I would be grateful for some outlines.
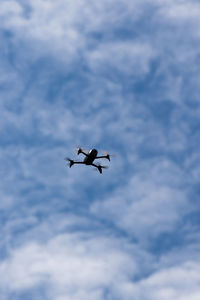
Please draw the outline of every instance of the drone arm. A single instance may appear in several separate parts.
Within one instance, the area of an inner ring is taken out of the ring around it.
[[[97,156],[95,159],[105,158],[109,160],[110,162],[110,156],[109,155],[106,155],[102,156]]]
[[[85,154],[83,155],[88,156],[88,154],[82,151],[79,153]]]
[[[93,163],[91,165],[97,168],[98,168],[98,165],[97,165]]]
[[[83,151],[84,150],[78,149],[77,154],[78,155],[81,153],[85,155],[86,156],[88,156],[88,154]]]

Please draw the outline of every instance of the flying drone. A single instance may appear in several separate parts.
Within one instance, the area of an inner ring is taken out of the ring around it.
[[[96,149],[92,149],[86,153],[84,150],[79,147],[78,147],[77,151],[77,155],[82,154],[86,157],[84,159],[83,161],[75,161],[67,157],[64,159],[69,162],[69,166],[70,168],[75,164],[80,164],[91,165],[97,168],[100,173],[102,173],[102,169],[105,169],[109,167],[105,166],[104,166],[100,164],[96,164],[95,165],[94,160],[104,158],[110,161],[110,156],[108,153],[104,153],[106,154],[101,156],[96,156],[98,155],[98,151]]]

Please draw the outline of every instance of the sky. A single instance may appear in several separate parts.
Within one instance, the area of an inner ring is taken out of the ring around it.
[[[73,300],[200,300],[200,198],[200,153],[199,149],[200,131],[200,2],[193,0],[100,0],[1,0],[0,5],[0,159],[0,234],[0,299],[5,300]],[[75,149],[78,144],[87,149],[96,148],[100,153],[105,150],[112,154],[111,163],[105,160],[101,163],[110,166],[102,175],[89,166],[75,165],[70,169],[63,157],[77,158]]]

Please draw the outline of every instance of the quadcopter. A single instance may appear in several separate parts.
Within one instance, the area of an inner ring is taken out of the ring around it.
[[[86,153],[84,150],[79,147],[78,147],[77,151],[77,155],[82,154],[85,156],[84,160],[82,161],[75,161],[67,157],[64,159],[67,161],[69,161],[69,165],[70,169],[74,164],[80,164],[91,165],[97,168],[100,173],[102,174],[102,169],[105,169],[109,167],[98,164],[93,163],[95,159],[99,159],[104,158],[109,160],[110,162],[110,155],[108,153],[104,153],[107,155],[97,156],[99,152],[95,149],[92,149]]]

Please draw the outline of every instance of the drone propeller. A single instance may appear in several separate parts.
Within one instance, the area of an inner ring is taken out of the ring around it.
[[[103,151],[104,155],[105,153],[105,158],[109,160],[109,162],[111,157],[115,157],[115,155],[114,154],[110,154],[106,151]]]
[[[88,150],[84,149],[83,150],[79,144],[76,148],[77,155],[78,155],[82,152],[88,152]]]
[[[69,162],[68,164],[70,168],[71,168],[74,163],[75,162],[71,159],[67,157],[63,160],[65,160]]]

